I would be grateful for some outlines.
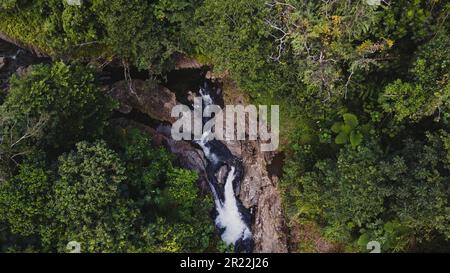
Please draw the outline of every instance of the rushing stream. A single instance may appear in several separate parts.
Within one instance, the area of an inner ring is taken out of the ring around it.
[[[221,234],[222,240],[227,244],[234,244],[236,252],[252,252],[253,246],[253,241],[250,227],[251,223],[251,216],[249,211],[245,208],[237,197],[243,175],[242,163],[240,159],[233,155],[224,143],[215,139],[209,140],[209,136],[214,133],[210,131],[205,131],[200,141],[195,141],[202,149],[208,161],[207,170],[209,183],[214,199],[215,211],[214,215],[215,223]],[[202,97],[204,107],[215,103],[212,95],[214,86],[210,82],[205,82],[199,92]],[[225,167],[226,169],[224,181],[220,181],[217,174]],[[209,120],[204,118],[203,123],[205,123]]]

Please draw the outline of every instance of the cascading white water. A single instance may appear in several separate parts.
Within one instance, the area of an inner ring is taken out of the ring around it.
[[[233,244],[237,241],[241,239],[247,239],[252,236],[251,232],[242,218],[238,208],[234,191],[233,186],[233,181],[235,178],[235,168],[231,166],[231,169],[226,180],[225,186],[224,197],[224,204],[216,204],[216,208],[218,212],[218,215],[215,221],[217,226],[225,229],[221,237],[224,242],[228,244]]]
[[[201,88],[199,92],[202,97],[203,101],[203,102],[206,106],[208,105],[212,105],[213,103],[213,101],[210,95],[211,94],[206,93],[204,89]]]
[[[210,136],[212,133],[211,131],[207,131],[202,134],[201,140],[197,142],[202,149],[207,159],[211,162],[217,163],[217,156],[213,153],[211,152],[210,148],[206,145]]]
[[[241,212],[240,212],[233,185],[233,182],[236,178],[236,171],[235,166],[229,166],[229,172],[228,172],[224,188],[224,200],[221,200],[214,186],[209,180],[210,187],[212,191],[217,215],[215,222],[216,226],[223,230],[221,237],[224,242],[229,245],[234,244],[240,240],[246,240],[251,239],[252,235],[251,230],[243,219]],[[210,162],[217,163],[219,155],[216,155],[208,145],[210,135],[214,133],[208,131],[203,133],[201,140],[196,142],[203,150],[206,157]],[[202,89],[200,89],[200,96],[201,94],[205,106],[213,104],[213,100],[209,94]]]

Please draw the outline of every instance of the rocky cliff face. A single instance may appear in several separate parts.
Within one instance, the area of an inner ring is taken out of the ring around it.
[[[225,143],[233,154],[243,159],[244,173],[244,178],[241,185],[240,198],[244,206],[250,208],[254,208],[254,223],[252,228],[255,244],[254,251],[264,253],[282,253],[288,251],[287,231],[282,207],[280,194],[277,188],[278,181],[278,177],[269,174],[268,168],[272,160],[276,154],[275,152],[262,152],[260,149],[260,141],[232,141]],[[229,93],[236,93],[236,88],[232,85],[226,85],[224,89],[225,104],[237,105],[245,103],[246,99],[240,95],[232,95]]]
[[[288,252],[285,220],[283,215],[280,195],[277,188],[278,178],[275,176],[270,176],[268,172],[268,167],[275,153],[269,153],[261,152],[259,141],[235,141],[226,143],[233,154],[243,159],[244,173],[244,178],[241,185],[241,189],[239,196],[244,206],[250,208],[254,208],[254,222],[252,230],[255,242],[255,252],[270,253],[279,253]]]
[[[269,175],[268,168],[275,154],[261,152],[259,141],[232,141],[224,143],[234,155],[242,159],[245,173],[241,186],[239,197],[245,207],[251,208],[254,214],[254,223],[252,229],[255,245],[254,252],[288,252],[285,221],[283,216],[280,195],[277,189],[278,177]],[[153,119],[165,122],[171,123],[175,120],[169,116],[172,108],[177,103],[175,94],[163,86],[147,86],[144,81],[134,80],[130,84],[124,81],[113,84],[110,95],[120,101],[121,106],[120,111],[124,113],[130,113],[133,108],[146,114]],[[199,175],[199,185],[204,193],[209,191],[206,172],[206,162],[202,151],[195,147],[190,142],[180,141],[173,141],[170,136],[170,128],[163,126],[152,128],[140,125],[144,130],[153,136],[153,140],[167,147],[178,159],[178,163],[182,166],[196,171]],[[244,100],[240,97],[228,96],[227,92],[233,91],[226,88],[223,91],[226,99],[225,104],[241,104]]]

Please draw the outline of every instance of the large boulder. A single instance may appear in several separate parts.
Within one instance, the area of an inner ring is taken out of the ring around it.
[[[188,141],[176,141],[171,138],[170,133],[170,128],[161,126],[154,131],[150,133],[155,137],[161,140],[161,144],[167,148],[170,152],[176,156],[176,162],[178,166],[194,171],[198,174],[198,183],[201,190],[201,194],[204,195],[208,194],[210,190],[206,171],[207,161],[202,151],[194,146]]]
[[[175,156],[176,165],[191,170],[197,173],[199,178],[198,181],[202,196],[208,194],[210,190],[207,177],[206,168],[207,162],[202,151],[195,147],[190,142],[184,141],[174,141],[168,134],[167,128],[163,126],[159,126],[159,128],[155,128],[124,118],[120,118],[110,121],[115,126],[126,128],[136,128],[149,135],[152,139],[153,145],[158,146],[162,146],[164,147]]]
[[[184,55],[180,55],[176,57],[175,64],[175,68],[176,70],[189,69],[200,69],[205,66],[199,62],[195,59],[194,58],[190,58]]]
[[[122,81],[115,83],[109,93],[114,98],[119,101],[120,105],[119,111],[126,114],[130,113],[133,108],[147,115],[153,119],[165,122],[173,123],[177,119],[171,117],[171,113],[172,109],[177,103],[175,94],[168,89],[160,85],[154,85],[142,80],[133,80],[129,81]]]

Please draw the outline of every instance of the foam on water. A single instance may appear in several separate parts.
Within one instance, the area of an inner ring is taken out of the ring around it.
[[[199,92],[203,99],[204,104],[207,105],[212,105],[213,103],[213,101],[210,95],[210,94],[205,93],[204,89],[201,88]]]
[[[216,163],[217,161],[217,157],[215,154],[211,152],[210,148],[206,145],[209,139],[211,134],[212,134],[211,131],[208,131],[203,133],[201,139],[198,141],[195,142],[202,148],[206,157],[210,162]]]
[[[246,239],[251,236],[251,232],[247,226],[242,219],[241,215],[239,211],[233,187],[233,181],[235,178],[235,168],[231,166],[231,169],[228,175],[225,186],[224,197],[224,203],[216,202],[217,207],[218,215],[215,221],[217,226],[224,229],[224,231],[221,237],[224,242],[228,244],[233,244],[241,238]]]

